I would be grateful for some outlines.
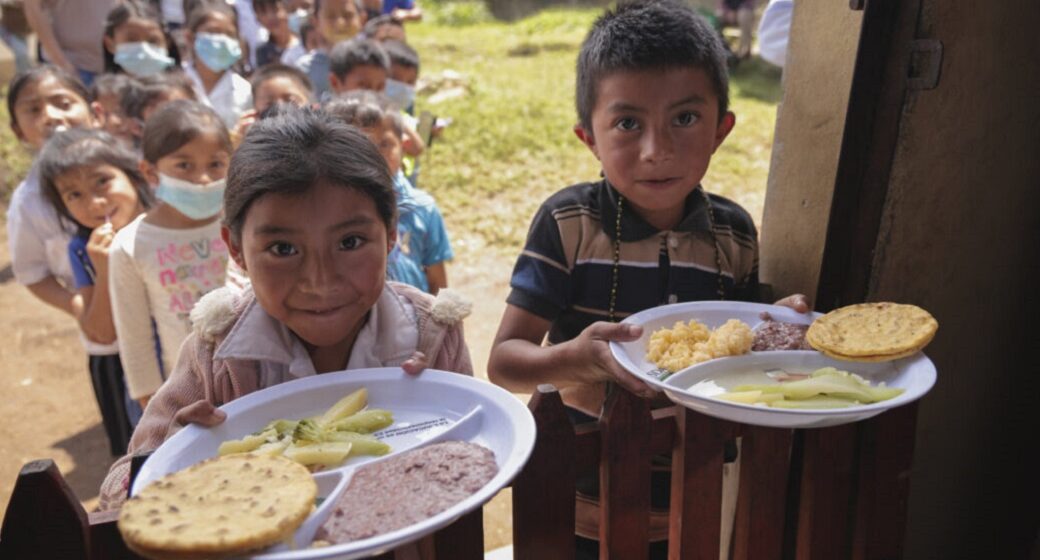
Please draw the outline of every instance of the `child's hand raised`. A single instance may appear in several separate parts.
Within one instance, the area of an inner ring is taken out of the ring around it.
[[[586,381],[593,383],[608,381],[615,381],[626,390],[645,398],[652,398],[656,394],[654,390],[626,370],[615,361],[609,347],[609,341],[626,342],[636,340],[643,334],[640,326],[599,321],[592,324],[583,330],[581,334],[572,341],[574,350],[578,357],[589,361],[588,375]]]
[[[214,407],[211,402],[204,400],[199,400],[179,410],[175,416],[175,421],[182,425],[197,424],[206,427],[212,427],[223,423],[226,419],[226,413]]]
[[[793,294],[775,302],[775,305],[788,307],[799,313],[808,313],[811,309],[807,297],[802,294]]]
[[[115,228],[109,221],[93,229],[88,239],[86,246],[87,253],[95,269],[107,267],[109,251],[115,234]]]

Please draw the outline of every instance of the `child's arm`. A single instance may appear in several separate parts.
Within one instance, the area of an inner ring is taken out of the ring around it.
[[[108,254],[114,234],[114,229],[111,224],[105,224],[95,229],[91,234],[86,246],[86,250],[95,273],[94,284],[80,288],[79,293],[83,300],[83,309],[78,318],[81,329],[89,340],[102,344],[110,344],[116,340],[116,333],[112,314],[108,284],[109,271]]]
[[[440,289],[448,287],[445,261],[425,267],[425,273],[429,289],[429,293],[436,295]]]
[[[83,300],[81,295],[70,291],[61,285],[53,275],[50,275],[35,283],[26,286],[29,290],[36,298],[69,314],[77,318],[82,312],[83,306]]]
[[[626,341],[638,339],[643,330],[639,327],[619,323],[597,322],[589,326],[575,339],[550,346],[541,346],[542,342],[551,325],[550,321],[510,304],[506,308],[490,354],[488,374],[491,381],[513,392],[532,393],[539,384],[551,383],[559,389],[614,380],[631,392],[648,397],[654,396],[654,391],[623,368],[613,359],[608,344],[609,340]]]
[[[109,253],[109,276],[108,280],[112,314],[119,344],[120,357],[126,377],[127,389],[131,397],[146,405],[148,399],[159,388],[163,381],[153,333],[152,313],[144,281],[132,256],[117,244]]]
[[[424,142],[414,126],[406,123],[403,127],[402,138],[402,151],[407,155],[413,157],[419,157],[424,151],[426,146]]]

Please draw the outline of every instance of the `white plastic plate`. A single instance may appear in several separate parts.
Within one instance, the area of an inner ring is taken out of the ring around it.
[[[508,392],[485,381],[453,373],[427,369],[418,376],[408,375],[399,368],[372,368],[323,374],[295,380],[246,395],[221,407],[228,415],[226,422],[214,428],[187,426],[162,444],[144,463],[132,488],[133,495],[156,479],[217,455],[220,443],[253,433],[275,419],[299,419],[322,413],[344,396],[361,387],[368,389],[369,407],[391,410],[395,424],[375,434],[392,447],[391,453],[383,457],[358,457],[348,460],[343,466],[314,474],[321,504],[295,533],[296,548],[279,545],[253,557],[267,559],[351,559],[383,553],[433,532],[487,502],[519,473],[532,451],[535,438],[534,420],[524,403]],[[494,452],[499,471],[488,484],[465,500],[430,518],[407,527],[363,540],[320,548],[308,548],[315,532],[329,515],[356,468],[432,442],[460,439],[479,444]]]
[[[613,357],[627,370],[642,380],[660,390],[676,403],[706,415],[742,423],[769,427],[804,428],[832,426],[862,420],[918,399],[928,392],[935,383],[937,374],[933,363],[922,353],[891,362],[869,363],[834,360],[816,351],[782,351],[752,352],[742,356],[721,358],[698,364],[669,375],[646,360],[646,347],[652,332],[662,328],[672,328],[677,321],[697,320],[714,329],[731,319],[739,319],[755,329],[763,322],[759,315],[764,311],[769,312],[775,320],[799,324],[810,324],[820,313],[801,314],[785,307],[744,302],[710,301],[673,304],[649,309],[627,317],[623,322],[643,326],[643,334],[638,340],[625,343],[610,342]],[[839,409],[798,410],[771,408],[725,401],[691,392],[689,388],[701,381],[710,380],[727,389],[726,373],[756,369],[781,369],[793,372],[808,372],[828,366],[858,374],[875,385],[883,381],[890,387],[904,388],[904,394],[884,402]]]

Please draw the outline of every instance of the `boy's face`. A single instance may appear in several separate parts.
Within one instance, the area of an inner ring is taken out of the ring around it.
[[[362,129],[364,133],[376,146],[386,162],[392,176],[396,176],[400,169],[402,156],[402,139],[400,134],[395,131],[391,123],[384,121],[381,126]]]
[[[635,71],[619,71],[602,78],[597,87],[597,99],[591,115],[592,131],[577,127],[576,132],[601,163],[606,177],[638,215],[659,229],[671,229],[681,221],[685,198],[700,183],[706,172],[712,155],[732,129],[736,118],[729,112],[720,121],[718,114],[718,99],[708,74],[697,67]]]
[[[258,21],[263,27],[269,31],[288,31],[288,17],[289,13],[283,2],[277,2],[271,5],[267,5],[255,12]]]
[[[326,0],[321,3],[317,16],[317,28],[329,45],[353,38],[360,32],[365,22],[365,15],[358,12],[354,0]]]
[[[338,94],[357,90],[368,90],[378,92],[384,92],[388,73],[386,69],[380,66],[366,64],[356,66],[341,78],[330,72],[329,76],[331,89]]]
[[[273,105],[279,102],[287,102],[299,107],[304,107],[309,101],[309,93],[296,81],[287,76],[276,76],[262,82],[257,89],[254,101],[254,108],[258,114],[263,112]]]
[[[414,86],[416,85],[418,77],[418,67],[409,67],[392,63],[389,77],[394,80]]]

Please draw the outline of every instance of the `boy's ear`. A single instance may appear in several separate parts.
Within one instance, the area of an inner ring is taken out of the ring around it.
[[[230,228],[226,225],[221,225],[221,229],[220,231],[221,237],[228,249],[229,255],[240,268],[245,271],[246,269],[246,264],[242,254],[241,246],[236,243],[231,233]]]
[[[90,103],[90,108],[98,122],[97,124],[100,126],[104,126],[106,124],[108,117],[108,113],[102,105],[96,101]]]
[[[26,139],[21,129],[17,123],[12,120],[10,123],[10,128],[14,134],[17,139],[22,142],[26,142]]]
[[[735,114],[731,111],[727,111],[718,125],[716,130],[713,148],[712,152],[714,153],[724,141],[735,125]]]
[[[574,125],[573,130],[575,134],[590,150],[599,160],[599,156],[594,137],[590,131],[586,129],[579,123]]]
[[[103,46],[105,50],[109,53],[113,55],[115,54],[115,49],[114,38],[107,35],[103,35]]]
[[[142,174],[154,190],[157,186],[159,182],[157,167],[149,162],[142,159],[139,163],[139,168]]]
[[[397,224],[397,220],[395,219],[388,228],[387,233],[387,254],[389,255],[393,248],[397,243],[397,233],[398,229]]]
[[[329,72],[329,82],[330,88],[333,92],[338,93],[342,85],[339,77],[332,72]]]

